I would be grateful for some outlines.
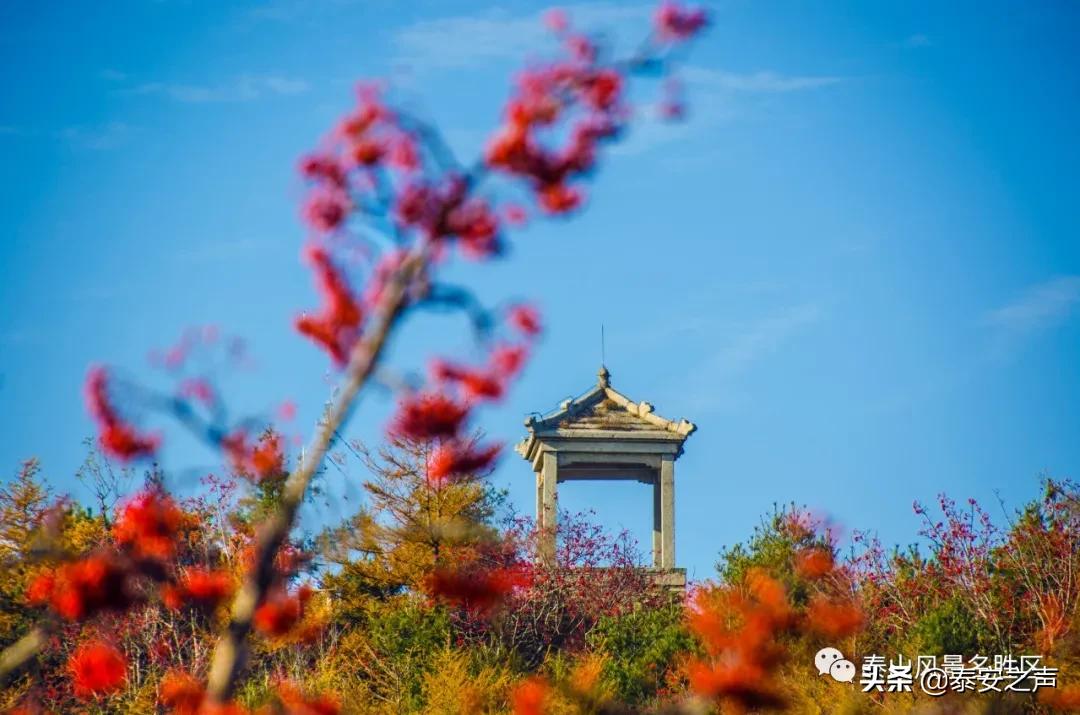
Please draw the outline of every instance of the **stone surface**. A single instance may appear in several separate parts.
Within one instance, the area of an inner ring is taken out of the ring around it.
[[[651,568],[649,572],[655,585],[674,590],[681,590],[685,589],[687,582],[687,571],[683,568],[673,568],[667,569]]]

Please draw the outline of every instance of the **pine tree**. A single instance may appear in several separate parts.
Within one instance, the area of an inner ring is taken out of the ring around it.
[[[462,475],[448,482],[431,479],[428,468],[435,444],[396,438],[374,452],[359,443],[352,446],[369,474],[363,486],[370,502],[338,526],[325,530],[319,538],[325,560],[341,568],[325,578],[326,586],[342,598],[371,597],[383,599],[418,588],[425,576],[440,564],[451,562],[482,541],[494,535],[491,523],[505,496],[491,487],[483,473]]]
[[[40,465],[37,459],[29,459],[23,463],[13,480],[0,488],[0,560],[3,576],[0,580],[0,642],[7,642],[22,631],[29,615],[23,603],[23,593],[30,574],[35,570],[33,552],[39,544],[38,534],[51,500],[51,490],[39,477]]]

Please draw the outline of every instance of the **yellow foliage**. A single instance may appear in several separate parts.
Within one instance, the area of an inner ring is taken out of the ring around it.
[[[149,713],[157,711],[157,682],[146,681],[138,688],[129,688],[122,692],[114,704],[115,711],[132,715],[139,713]]]
[[[328,578],[327,582],[339,598],[350,602],[351,607],[361,608],[366,594],[391,595],[405,589],[418,589],[436,564],[466,552],[491,534],[483,524],[492,511],[493,493],[478,475],[461,476],[451,483],[433,485],[427,475],[431,444],[392,440],[375,453],[357,444],[369,475],[363,486],[368,495],[369,505],[340,526],[323,533],[321,540],[328,560],[341,566],[341,572]]]
[[[348,628],[341,632],[322,653],[311,672],[303,679],[304,685],[320,692],[332,692],[339,696],[347,712],[365,715],[388,715],[406,712],[400,674],[378,654],[371,644],[368,633],[362,628]]]
[[[583,697],[608,699],[609,694],[603,692],[604,687],[600,679],[607,658],[599,654],[587,654],[577,663],[571,673],[569,683],[572,690]]]
[[[108,533],[102,520],[91,516],[81,510],[72,510],[66,517],[61,537],[62,545],[69,552],[75,554],[82,554],[101,547],[107,541]]]
[[[488,665],[473,668],[468,652],[447,648],[436,657],[432,671],[425,677],[423,690],[426,703],[424,713],[431,715],[482,715],[506,712],[509,689],[514,679],[508,670]]]

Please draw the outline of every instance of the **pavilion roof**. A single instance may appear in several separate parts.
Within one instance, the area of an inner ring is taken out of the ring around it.
[[[656,439],[681,442],[697,429],[694,424],[684,419],[672,420],[654,413],[652,404],[644,401],[636,402],[613,388],[610,383],[610,373],[601,366],[596,383],[589,391],[578,397],[566,400],[555,410],[547,414],[530,416],[524,423],[530,433],[516,448],[519,454],[530,459],[537,440],[548,437],[588,439],[598,437],[609,439]]]

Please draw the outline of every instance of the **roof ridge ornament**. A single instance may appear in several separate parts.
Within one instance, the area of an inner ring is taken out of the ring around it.
[[[610,386],[610,373],[604,364],[602,364],[597,374],[598,382],[598,386],[606,388]]]

